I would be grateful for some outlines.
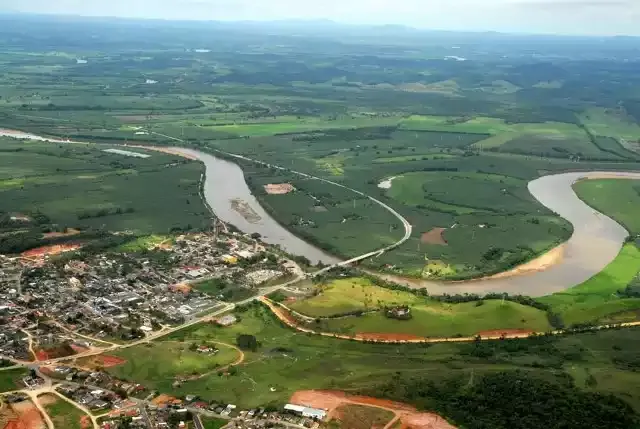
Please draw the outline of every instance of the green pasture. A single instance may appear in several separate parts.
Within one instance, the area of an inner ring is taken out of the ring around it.
[[[220,349],[218,353],[209,355],[190,350],[193,342],[184,342],[162,341],[119,350],[115,355],[127,361],[123,364],[108,369],[111,373],[123,379],[132,380],[147,379],[154,380],[168,390],[176,378],[186,378],[216,372],[216,369],[231,364],[239,358],[238,350],[222,344],[199,342],[195,345],[204,345],[214,346]],[[140,356],[146,356],[142,360]]]
[[[65,400],[53,394],[46,394],[38,397],[38,399],[43,398],[47,398],[47,402],[51,397],[54,402],[43,405],[44,408],[47,413],[56,427],[62,427],[70,429],[81,429],[85,426],[82,421],[83,417],[90,421],[84,412]]]
[[[567,135],[580,136],[585,133],[576,125],[559,122],[529,123],[508,123],[502,119],[487,117],[459,118],[453,117],[427,116],[414,115],[400,122],[401,128],[409,130],[423,130],[449,132],[456,132],[497,135],[505,133],[510,133],[514,135],[523,134]],[[477,144],[481,146],[482,142]]]
[[[321,322],[322,329],[330,331],[351,334],[363,333],[408,334],[423,337],[443,337],[470,336],[478,334],[484,331],[519,329],[527,331],[544,332],[551,330],[545,312],[534,308],[507,301],[503,302],[499,300],[489,300],[485,301],[455,304],[450,304],[431,301],[411,305],[412,318],[406,321],[386,318],[382,313],[368,314],[358,317],[325,320]]]
[[[130,380],[142,383],[146,387],[175,395],[196,394],[207,400],[232,403],[248,408],[273,404],[280,405],[288,401],[292,393],[301,389],[338,389],[354,392],[375,388],[400,373],[420,377],[427,377],[437,384],[459,379],[466,383],[490,373],[520,369],[532,377],[551,378],[567,376],[571,379],[582,380],[582,375],[574,368],[585,365],[600,368],[593,374],[597,382],[579,386],[587,391],[612,393],[623,397],[640,410],[640,380],[631,370],[612,362],[630,350],[636,350],[638,328],[536,340],[499,341],[483,343],[479,345],[446,343],[427,346],[368,344],[304,334],[286,328],[263,307],[255,306],[239,314],[241,322],[225,329],[211,324],[199,324],[171,334],[166,339],[170,344],[213,341],[233,342],[238,334],[255,335],[261,346],[256,352],[246,352],[246,361],[238,366],[235,374],[220,376],[214,373],[200,379],[184,382],[180,387],[172,388],[169,381],[145,371],[132,371]],[[137,358],[141,366],[145,364],[155,366],[155,355],[141,354]],[[630,375],[626,378],[618,377],[619,383],[613,383],[607,374]],[[502,304],[486,302],[487,308]],[[116,371],[118,366],[108,371]]]
[[[640,180],[616,179],[595,179],[579,181],[574,185],[574,189],[581,199],[596,210],[607,215],[615,220],[625,227],[632,235],[640,234],[640,216],[637,215],[640,208]]]
[[[567,326],[583,323],[593,323],[617,313],[623,313],[640,308],[640,298],[620,298],[617,293],[623,289],[640,273],[640,249],[634,244],[627,244],[623,248],[617,258],[607,266],[604,270],[582,284],[570,289],[540,299],[540,301],[550,305],[553,311],[561,315],[564,322]]]
[[[68,227],[91,228],[105,228],[115,231],[131,230],[140,233],[165,233],[175,227],[199,228],[207,225],[210,216],[199,196],[199,182],[203,165],[174,156],[148,151],[151,156],[144,159],[103,152],[108,146],[59,144],[28,142],[20,142],[10,139],[0,139],[0,211],[25,214],[40,212],[50,218],[52,222]],[[140,154],[146,151],[136,149]]]
[[[318,294],[310,298],[294,302],[287,306],[300,313],[313,317],[323,317],[351,312],[360,310],[364,311],[376,309],[386,305],[401,305],[414,303],[419,300],[415,295],[406,292],[390,290],[375,285],[365,278],[332,279],[328,284],[318,286]]]
[[[624,112],[616,109],[590,108],[579,115],[581,121],[596,135],[601,136],[612,137],[620,140],[620,138],[632,141],[640,141],[640,125],[631,117]]]
[[[21,379],[29,374],[27,368],[18,368],[4,369],[0,370],[0,392],[5,392],[10,391],[19,390],[25,387],[24,383],[22,383]]]

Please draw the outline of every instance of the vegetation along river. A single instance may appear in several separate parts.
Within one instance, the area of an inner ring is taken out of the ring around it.
[[[541,296],[567,289],[588,279],[599,272],[617,256],[628,234],[622,226],[603,214],[597,212],[578,198],[571,186],[578,180],[606,177],[640,179],[640,173],[622,172],[572,172],[541,177],[529,183],[528,188],[532,195],[544,205],[573,224],[574,230],[572,237],[564,244],[562,260],[542,270],[510,276],[498,277],[461,282],[414,281],[389,275],[389,279],[417,287],[427,287],[431,294],[456,293],[477,293],[504,292],[534,296]],[[235,164],[195,150],[180,149],[204,161],[207,171],[205,196],[216,214],[222,219],[247,232],[260,232],[268,242],[279,244],[289,252],[305,256],[313,261],[320,260],[329,263],[336,260],[327,257],[322,251],[306,243],[288,231],[269,216],[251,193],[240,168]],[[230,207],[229,201],[234,198],[245,201],[260,215],[261,221],[257,223],[250,223]]]
[[[599,272],[616,257],[628,234],[622,226],[603,214],[599,213],[580,200],[572,189],[572,184],[581,179],[608,178],[640,179],[640,173],[622,172],[573,172],[541,177],[529,183],[528,188],[532,195],[544,205],[573,224],[574,230],[573,234],[563,247],[563,257],[561,261],[542,270],[510,276],[501,276],[462,282],[443,282],[423,280],[411,280],[387,276],[393,280],[415,287],[427,287],[431,294],[452,293],[477,293],[504,292],[534,296],[541,296],[567,289],[588,279]],[[306,257],[314,262],[321,261],[328,264],[336,263],[337,259],[297,237],[273,219],[260,205],[249,189],[241,169],[235,164],[206,153],[191,149],[179,148],[182,152],[192,155],[204,163],[206,167],[206,180],[204,186],[204,193],[208,203],[219,218],[248,233],[259,232],[266,242],[279,245],[288,252]],[[42,140],[46,138],[26,133],[0,129],[0,136],[5,136]]]

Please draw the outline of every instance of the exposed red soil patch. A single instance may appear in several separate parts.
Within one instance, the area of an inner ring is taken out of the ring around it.
[[[344,404],[355,404],[375,407],[385,409],[394,412],[401,422],[403,428],[410,429],[457,429],[437,414],[420,412],[410,405],[393,401],[363,396],[351,396],[339,391],[322,391],[310,390],[308,391],[299,391],[293,394],[289,402],[295,404],[328,410],[329,417],[335,414],[337,408]]]
[[[106,368],[124,364],[127,361],[125,360],[115,356],[105,355],[100,355],[99,357],[102,362],[102,366]]]
[[[33,404],[31,401],[25,401],[9,406],[0,413],[0,420],[4,421],[4,425],[1,429],[45,429],[46,426],[39,411]]]
[[[429,244],[444,245],[448,244],[444,238],[443,234],[446,229],[438,227],[430,230],[431,231],[426,232],[421,235],[421,242]]]
[[[289,193],[295,190],[294,186],[288,183],[282,183],[278,184],[267,184],[263,186],[267,194],[276,195],[280,195]]]
[[[414,335],[410,334],[394,333],[358,333],[355,338],[367,341],[373,340],[374,341],[405,341],[420,340],[424,338],[424,337]]]
[[[93,425],[91,420],[88,415],[83,415],[80,419],[80,424],[83,429],[88,429],[93,427]]]
[[[32,249],[22,253],[21,256],[26,257],[42,257],[50,255],[54,255],[62,253],[76,250],[82,247],[81,244],[75,243],[70,243],[66,244],[60,244],[56,245],[44,246]]]
[[[45,361],[49,359],[49,356],[47,352],[43,350],[37,350],[35,353],[37,362],[38,361]]]
[[[523,329],[498,329],[496,330],[492,330],[482,331],[477,334],[483,337],[495,337],[506,336],[513,337],[517,335],[528,336],[534,333],[534,331]]]

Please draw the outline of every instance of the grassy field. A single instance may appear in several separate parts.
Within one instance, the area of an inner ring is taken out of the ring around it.
[[[152,250],[160,245],[167,244],[173,244],[173,238],[168,235],[164,235],[154,234],[152,235],[142,236],[137,238],[118,247],[118,250],[124,252],[138,252],[146,250]]]
[[[310,298],[294,302],[288,305],[291,309],[312,317],[323,317],[347,313],[360,310],[364,311],[379,308],[384,305],[400,305],[416,303],[418,299],[415,295],[405,292],[390,290],[373,285],[367,278],[349,278],[330,281],[330,283],[319,287],[318,294]]]
[[[469,336],[481,333],[485,331],[518,329],[527,331],[544,332],[552,330],[544,311],[512,302],[496,300],[486,300],[480,305],[476,302],[456,304],[450,304],[435,302],[418,303],[411,306],[412,319],[408,320],[396,320],[387,318],[381,312],[363,315],[359,317],[323,320],[320,325],[321,330],[352,334],[360,333],[405,334],[423,337],[444,337]]]
[[[21,380],[25,376],[28,374],[28,370],[24,368],[16,368],[14,369],[0,370],[0,392],[12,391],[21,389],[25,387]]]
[[[293,310],[312,317],[323,317],[339,315],[351,312],[373,310],[396,305],[410,305],[412,316],[411,320],[401,320],[389,319],[379,312],[356,316],[324,320],[318,325],[313,325],[316,329],[350,334],[361,333],[394,333],[428,337],[452,337],[458,335],[469,336],[485,331],[504,329],[520,329],[538,332],[544,332],[551,329],[544,311],[507,301],[493,300],[466,303],[450,304],[419,297],[407,292],[395,291],[374,285],[366,279],[358,278],[338,279],[319,287],[319,294],[307,299],[288,304]]]
[[[599,180],[584,180],[579,182],[574,185],[574,189],[581,199],[598,211],[606,214],[621,224],[633,235],[640,234],[640,218],[636,215],[640,206],[640,181],[636,180],[612,179],[601,179]]]
[[[626,287],[640,272],[640,249],[634,244],[627,244],[623,248],[618,257],[601,272],[582,284],[562,292],[541,298],[540,301],[550,305],[554,311],[560,314],[565,324],[569,326],[573,324],[597,322],[605,317],[618,313],[627,313],[635,319],[635,315],[628,311],[640,308],[640,298],[621,298],[617,293]]]
[[[149,158],[137,158],[103,152],[110,146],[72,145],[29,142],[25,143],[0,137],[0,212],[25,214],[40,213],[49,218],[51,222],[65,227],[90,228],[104,228],[114,231],[130,230],[139,233],[166,233],[170,228],[202,227],[207,225],[210,217],[198,194],[201,164],[170,155],[148,152]],[[135,149],[139,154],[145,151]]]
[[[229,424],[229,420],[222,419],[210,417],[201,417],[204,429],[220,429],[228,424]]]
[[[119,377],[127,380],[150,379],[156,380],[159,386],[162,386],[164,390],[169,390],[172,384],[176,378],[186,378],[212,372],[215,373],[217,368],[221,368],[234,362],[239,358],[239,352],[233,348],[220,344],[211,344],[220,350],[214,355],[205,355],[189,349],[194,342],[166,342],[153,343],[120,350],[115,355],[126,360],[124,364],[112,368],[109,370]],[[144,359],[140,359],[141,354],[148,357]],[[204,345],[200,341],[197,345]]]
[[[609,137],[620,138],[633,141],[640,141],[640,125],[631,117],[624,112],[613,109],[591,108],[580,115],[581,121],[596,135]]]
[[[51,394],[46,394],[38,397],[38,399],[42,403],[47,413],[53,422],[56,428],[59,427],[67,429],[82,429],[87,426],[85,421],[83,424],[83,417],[90,424],[89,417],[82,411],[63,399]]]
[[[576,380],[580,388],[589,391],[613,393],[624,398],[640,411],[640,377],[632,369],[634,360],[632,351],[640,347],[638,329],[628,329],[537,340],[499,341],[481,344],[436,344],[429,346],[404,346],[358,343],[297,333],[284,327],[263,307],[256,306],[241,314],[241,322],[229,328],[222,328],[209,324],[200,324],[172,334],[167,340],[171,343],[182,340],[186,342],[219,341],[233,342],[238,334],[254,334],[261,345],[257,352],[247,352],[246,359],[235,375],[220,376],[213,374],[197,380],[184,382],[179,388],[171,388],[169,382],[147,371],[131,372],[131,379],[173,394],[196,394],[205,399],[234,403],[242,407],[255,407],[271,403],[281,404],[287,401],[292,393],[300,389],[341,389],[349,391],[372,389],[390,379],[398,372],[420,377],[427,377],[437,384],[457,379],[465,385],[485,374],[519,368],[532,377],[560,379],[566,375]],[[140,365],[155,365],[154,357],[138,358]],[[594,379],[585,384],[584,376],[587,369]],[[108,370],[117,374],[118,367]]]

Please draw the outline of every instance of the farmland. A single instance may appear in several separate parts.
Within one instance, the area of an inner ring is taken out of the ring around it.
[[[63,232],[69,228],[83,231],[85,235],[91,231],[128,231],[137,235],[207,227],[210,216],[199,195],[199,180],[203,169],[201,165],[178,157],[154,152],[147,158],[130,157],[103,151],[109,147],[19,141],[8,138],[0,138],[0,194],[1,198],[0,209],[1,228],[3,232],[19,231],[18,235],[4,238],[4,246],[10,253],[12,246],[20,250],[21,243],[51,231]],[[58,237],[58,241],[82,239],[82,234],[75,237]]]
[[[222,376],[214,374],[195,380],[184,382],[180,387],[170,389],[175,394],[191,393],[221,402],[230,402],[246,407],[286,402],[294,391],[302,389],[345,389],[352,392],[377,392],[376,396],[389,394],[387,383],[407,382],[405,375],[415,381],[428,378],[438,389],[448,386],[481,386],[492,377],[505,372],[513,376],[513,371],[520,368],[524,383],[550,383],[558,393],[572,388],[577,396],[583,392],[612,393],[640,409],[640,380],[632,369],[635,361],[632,352],[637,346],[637,329],[614,330],[563,337],[546,337],[517,341],[510,340],[472,344],[443,344],[406,346],[360,343],[308,335],[285,329],[265,308],[257,304],[238,314],[242,321],[232,327],[222,328],[209,324],[196,325],[170,335],[167,339],[170,344],[176,341],[188,343],[210,341],[233,342],[238,334],[255,335],[261,346],[254,352],[246,351],[246,358],[235,373]],[[166,382],[147,373],[137,372],[131,374],[132,379],[153,388],[165,389]],[[428,395],[428,409],[438,412],[449,403],[446,396],[436,398]],[[533,400],[514,392],[511,399],[525,402]],[[576,387],[568,388],[565,380],[572,380]],[[410,402],[418,399],[401,398]],[[593,407],[600,400],[595,397]],[[469,422],[463,418],[458,424]]]
[[[250,31],[231,34],[219,27],[191,29],[185,23],[169,30],[158,23],[142,28],[126,22],[100,22],[91,27],[100,43],[76,43],[86,33],[82,23],[38,22],[36,35],[23,34],[21,24],[5,19],[0,26],[0,40],[6,41],[1,64],[6,73],[0,80],[0,116],[3,127],[103,144],[132,143],[191,146],[206,151],[223,150],[332,180],[378,198],[395,209],[413,224],[413,234],[403,246],[365,263],[374,268],[412,276],[458,280],[495,273],[525,262],[556,246],[571,234],[571,227],[531,199],[525,184],[541,175],[571,170],[638,170],[640,155],[636,93],[639,78],[624,65],[628,47],[621,45],[615,55],[604,49],[558,53],[555,45],[539,44],[536,49],[560,60],[552,66],[537,58],[516,60],[523,50],[480,37],[464,46],[466,62],[443,60],[443,46],[416,33],[407,39],[394,34],[383,47],[363,29],[362,44],[343,44],[342,32],[330,33],[321,45],[305,36],[294,37],[283,29],[266,38]],[[28,152],[11,152],[11,158],[0,172],[3,201],[12,196],[15,203],[0,210],[40,210],[60,225],[98,227],[160,235],[172,228],[200,228],[208,223],[204,208],[194,196],[201,166],[154,153],[147,160],[120,156],[120,166],[102,162],[118,156],[103,154],[100,163],[86,164],[70,186],[54,169],[74,169],[74,159],[38,158],[49,163],[53,173],[23,178],[28,172],[12,171],[17,165],[41,168]],[[330,184],[236,159],[257,199],[277,221],[302,238],[340,257],[351,257],[394,243],[404,234],[396,217],[370,200]],[[263,186],[272,183],[289,183],[296,189],[286,194],[267,194]],[[422,235],[439,227],[446,245],[421,241]],[[73,195],[61,201],[51,201],[52,186],[73,189]],[[88,214],[107,212],[109,216],[78,220],[78,206],[89,206]],[[145,47],[130,51],[121,40],[146,40]],[[37,42],[63,30],[65,34],[45,48]],[[184,48],[216,40],[205,52]],[[389,189],[379,189],[378,182],[398,176]],[[160,160],[179,164],[157,172]],[[130,196],[118,195],[125,186]],[[582,54],[594,57],[588,63]]]
[[[602,179],[598,180],[581,181],[575,184],[574,188],[581,199],[596,210],[606,214],[615,220],[626,228],[632,236],[640,234],[640,220],[637,215],[637,211],[640,206],[640,181],[633,180],[613,179]]]

